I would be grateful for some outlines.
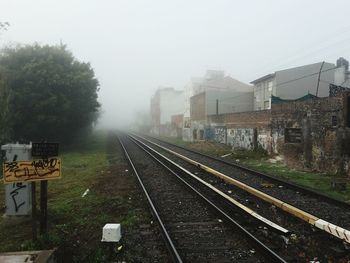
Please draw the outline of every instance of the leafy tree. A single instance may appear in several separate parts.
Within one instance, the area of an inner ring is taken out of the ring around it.
[[[97,100],[98,82],[89,63],[84,63],[77,61],[64,45],[54,46],[42,46],[36,45],[19,46],[14,48],[5,48],[0,55],[0,136],[16,141],[45,140],[66,140],[82,129],[90,127],[95,120],[100,106]]]

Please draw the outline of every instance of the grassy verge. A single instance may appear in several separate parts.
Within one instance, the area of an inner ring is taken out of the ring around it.
[[[245,166],[247,166],[259,171],[277,176],[282,177],[291,181],[295,183],[314,190],[339,200],[346,201],[350,201],[350,191],[349,187],[344,191],[337,190],[332,187],[332,182],[337,179],[335,175],[297,170],[286,167],[283,163],[272,164],[268,160],[264,159],[257,160],[251,159],[247,159],[242,162]]]
[[[0,252],[10,251],[58,248],[58,254],[59,262],[102,262],[104,253],[100,243],[102,226],[108,222],[120,222],[127,225],[132,223],[133,218],[132,214],[120,217],[111,212],[117,207],[123,207],[124,200],[119,196],[111,196],[110,192],[106,192],[101,189],[100,184],[108,174],[108,163],[106,151],[106,144],[107,132],[98,132],[82,140],[77,144],[61,149],[60,157],[62,161],[62,179],[49,181],[48,194],[49,236],[40,236],[37,242],[31,242],[31,224],[29,219],[19,220],[0,218]],[[4,187],[0,187],[0,200],[4,203]],[[91,190],[84,198],[82,195],[87,188]]]
[[[238,161],[243,165],[262,172],[281,177],[295,183],[322,193],[331,197],[344,201],[350,201],[350,185],[348,184],[347,190],[343,191],[337,190],[332,187],[332,181],[336,179],[335,175],[299,170],[288,167],[283,162],[271,163],[268,156],[261,152],[247,151],[242,150],[236,151],[232,151],[231,147],[227,145],[217,144],[206,142],[185,142],[180,139],[168,138],[160,138],[167,141],[168,141],[177,145],[186,147],[208,154],[219,156],[229,153],[233,153],[224,159]]]

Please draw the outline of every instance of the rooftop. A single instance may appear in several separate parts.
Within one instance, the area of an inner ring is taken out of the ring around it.
[[[275,73],[270,73],[272,74],[268,74],[255,80],[250,82],[251,84],[255,84],[262,81],[275,77]]]

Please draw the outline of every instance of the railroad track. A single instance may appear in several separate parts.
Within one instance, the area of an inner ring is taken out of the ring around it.
[[[284,186],[290,189],[294,190],[294,192],[302,193],[311,197],[314,197],[325,202],[347,209],[350,209],[350,203],[339,200],[323,194],[314,190],[304,187],[287,180],[269,174],[263,173],[247,167],[243,166],[236,162],[230,161],[214,156],[202,153],[198,151],[184,147],[162,140],[158,138],[147,135],[146,137],[150,139],[158,142],[164,146],[169,146],[173,149],[180,149],[184,153],[188,152],[194,154],[191,156],[199,156],[200,161],[204,161],[204,162],[208,160],[217,162],[239,170],[244,172],[249,175],[253,175],[261,179],[263,179],[269,182]]]
[[[224,192],[232,193],[232,183],[234,186],[234,193],[229,194],[242,203],[247,202],[251,209],[255,209],[259,207],[258,211],[262,216],[286,227],[292,233],[297,233],[285,239],[288,244],[289,250],[294,250],[293,253],[306,253],[310,256],[317,256],[324,255],[324,259],[328,259],[338,260],[342,258],[348,258],[349,248],[347,244],[342,244],[340,238],[347,242],[347,230],[338,226],[331,224],[325,219],[337,219],[335,214],[330,218],[328,213],[324,213],[329,216],[323,218],[303,210],[278,199],[268,194],[268,190],[272,188],[262,189],[260,184],[258,190],[231,178],[203,164],[188,158],[188,153],[185,158],[185,149],[183,149],[182,155],[174,152],[175,145],[172,150],[164,148],[165,143],[161,145],[142,138],[143,142],[155,148],[169,158],[185,167],[193,173],[200,175],[202,179],[208,182]],[[300,203],[304,204],[304,208],[310,207],[315,208],[315,201],[318,206],[324,207],[323,201],[318,205],[314,195],[310,198],[314,198],[310,204],[307,200],[303,200],[304,196],[294,190],[293,194],[295,199]],[[348,211],[344,212],[344,206],[333,208],[333,211],[339,211],[343,213],[340,217],[342,219],[346,218]],[[278,187],[276,192],[282,192],[282,197],[287,188],[282,188]],[[298,250],[298,246],[303,246],[305,251]],[[246,181],[248,177],[246,173],[243,176]],[[291,246],[294,241],[296,247]],[[318,232],[317,228],[323,230]],[[216,163],[216,168],[220,167]],[[281,252],[285,254],[286,250]],[[286,253],[289,257],[291,254]],[[323,210],[316,210],[319,212]]]
[[[317,220],[321,218],[333,224],[330,225],[323,221],[318,227],[331,227],[331,229],[324,229],[333,235],[345,240],[346,242],[350,243],[350,232],[344,232],[344,229],[350,229],[350,204],[324,195],[309,189],[297,185],[282,179],[247,168],[232,162],[204,154],[151,137],[160,143],[159,146],[163,146],[165,150],[172,151],[181,158],[186,157],[196,165],[200,164],[210,172],[220,177],[223,174],[229,177],[227,178],[230,183],[235,183],[229,179],[230,178],[237,180],[263,193],[260,197],[264,199],[266,194],[283,202],[275,202],[271,198],[267,198],[277,206],[283,206],[284,203],[289,204],[301,210],[290,209],[287,205],[286,209],[300,218],[309,222],[314,225]],[[345,227],[343,230],[339,229],[340,233],[338,234],[335,228],[336,225]],[[308,211],[309,213],[302,213],[302,211]],[[270,187],[261,187],[267,185]]]
[[[194,177],[191,177],[191,173],[185,169],[173,163],[161,154],[134,137],[121,136],[119,139],[126,156],[150,204],[153,213],[159,224],[168,247],[175,262],[287,262],[252,234],[246,227],[257,227],[253,224],[258,221],[263,224],[259,219],[244,212],[250,220],[243,219],[246,225],[242,226],[232,215],[240,214],[238,210],[242,213],[243,209],[236,206],[230,213],[226,213],[227,207],[233,204],[229,201],[224,202],[225,197],[219,194],[207,185]],[[285,232],[277,227],[273,232]]]

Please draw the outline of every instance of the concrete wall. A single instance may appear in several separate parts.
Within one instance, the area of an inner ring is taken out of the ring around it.
[[[218,126],[214,128],[214,141],[218,143],[226,144],[227,140],[227,138],[226,134],[227,130],[225,126]]]
[[[190,136],[190,141],[200,141],[205,140],[205,132],[206,124],[202,121],[191,121]]]
[[[233,147],[233,149],[241,149],[253,150],[254,148],[254,129],[252,128],[231,128],[227,129],[227,144]]]
[[[218,113],[220,114],[238,112],[244,112],[253,110],[253,92],[244,92],[213,90],[207,90],[206,93],[206,111],[207,115],[215,115],[217,108],[217,99],[218,101]]]

